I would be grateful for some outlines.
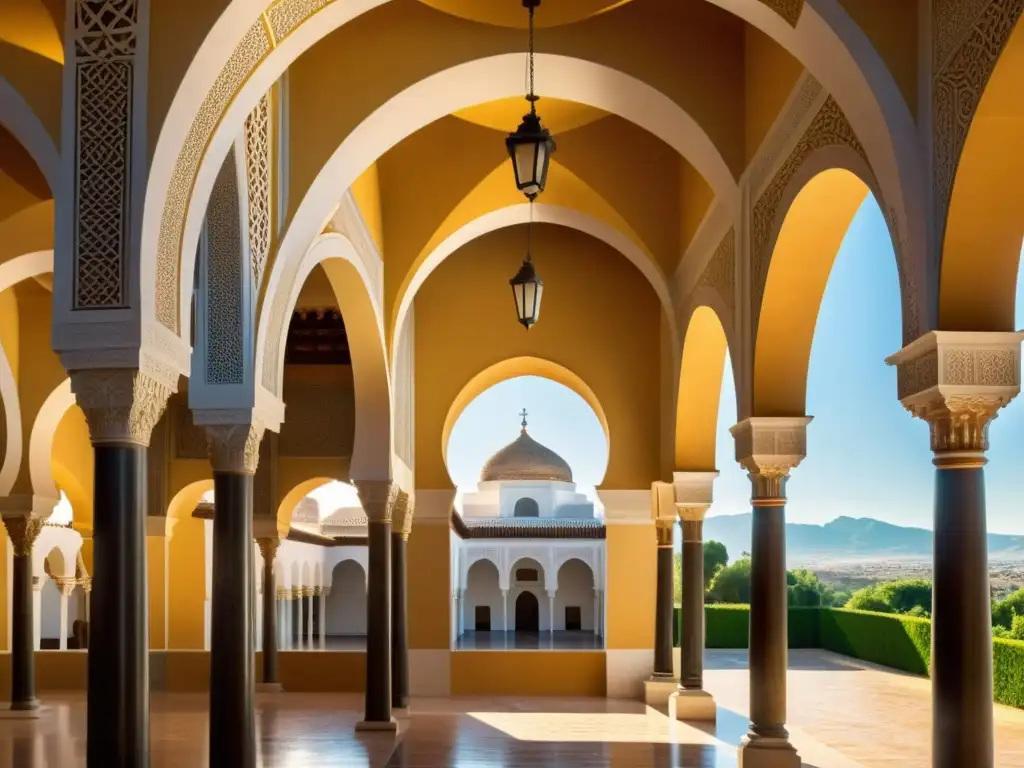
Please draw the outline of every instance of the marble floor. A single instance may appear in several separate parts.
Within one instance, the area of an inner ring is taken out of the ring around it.
[[[590,631],[557,631],[553,632],[501,631],[481,631],[467,630],[456,641],[456,650],[597,650],[603,648],[603,638]]]
[[[659,767],[736,768],[736,744],[746,728],[747,678],[744,652],[709,651],[706,682],[719,704],[718,723],[707,727],[674,722],[637,702],[598,699],[486,697],[412,700],[413,718],[401,721],[399,736],[354,733],[362,698],[356,695],[299,694],[267,695],[258,697],[257,727],[263,768],[296,768],[334,766],[349,768],[546,768]],[[881,669],[822,651],[792,651],[789,678],[790,725],[806,768],[929,768],[929,681]],[[50,709],[39,722],[0,721],[0,768],[78,768],[84,765],[85,710],[83,696],[45,696]],[[151,768],[195,768],[206,765],[207,697],[193,694],[158,694],[152,699]],[[997,765],[1003,768],[1024,768],[1024,711],[996,706]]]

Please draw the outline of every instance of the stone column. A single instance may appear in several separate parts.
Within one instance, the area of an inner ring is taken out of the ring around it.
[[[294,648],[297,650],[305,650],[304,618],[303,588],[299,587],[294,587],[292,593],[292,607]]]
[[[13,552],[12,596],[11,697],[11,713],[36,713],[40,705],[35,695],[34,676],[34,636],[32,554],[33,545],[42,527],[42,516],[30,513],[14,516],[5,516],[3,521],[11,540]]]
[[[508,600],[509,590],[506,589],[501,590],[502,598],[502,609],[503,613],[502,622],[503,633],[505,637],[507,637],[507,633],[511,631],[509,626],[508,607]]]
[[[330,587],[324,587],[320,588],[320,613],[319,636],[320,651],[326,650],[326,634],[327,618],[326,614],[327,606],[327,599],[330,593]]]
[[[314,587],[309,587],[304,590],[304,596],[306,599],[306,646],[307,650],[315,650],[314,617]]]
[[[752,485],[753,524],[751,560],[751,599],[749,641],[750,694],[750,728],[740,745],[739,768],[800,768],[801,762],[786,729],[786,682],[788,651],[788,595],[786,577],[785,534],[785,486],[790,470],[798,465],[806,453],[806,428],[810,417],[751,417],[730,428],[736,443],[736,458],[747,471]]]
[[[252,768],[256,763],[254,704],[253,634],[252,611],[253,545],[252,525],[253,477],[257,466],[263,425],[255,424],[206,425],[206,429],[215,488],[210,686],[209,760],[211,765]]]
[[[263,560],[263,616],[262,682],[257,689],[261,692],[274,692],[282,690],[278,675],[278,638],[277,625],[278,595],[274,580],[274,563],[280,540],[275,537],[262,537],[257,540]]]
[[[655,609],[654,661],[652,675],[644,684],[645,703],[649,706],[663,708],[678,688],[673,671],[672,626],[674,611],[673,561],[674,553],[673,540],[676,517],[672,485],[662,482],[652,484],[652,513],[655,525],[657,552]]]
[[[406,549],[408,538],[411,533],[414,509],[412,498],[404,491],[400,491],[393,510],[391,539],[392,549],[392,709],[408,713],[409,681],[407,617],[407,582]]]
[[[87,419],[94,450],[93,590],[88,657],[88,680],[104,682],[87,687],[87,765],[146,767],[149,753],[149,679],[146,528],[146,451],[152,431],[162,414],[172,390],[165,371],[154,369],[153,373],[129,369],[74,370],[70,371],[72,390]]]
[[[703,689],[703,663],[705,640],[704,586],[705,582],[702,527],[704,518],[711,504],[713,484],[718,472],[674,472],[675,499],[682,533],[682,606],[680,628],[680,675],[679,688],[670,701],[670,710],[678,720],[716,720],[716,706],[712,696]]]
[[[993,734],[993,680],[990,596],[984,475],[989,425],[1001,409],[1020,392],[1020,333],[962,333],[933,331],[919,338],[886,361],[898,367],[898,396],[911,414],[928,422],[936,472],[935,492],[931,668],[933,721],[932,732],[932,765],[936,768],[991,768],[995,765]]]
[[[33,635],[33,648],[35,652],[41,650],[41,620],[42,592],[44,585],[43,578],[39,577],[33,576],[32,581],[32,613]]]
[[[69,599],[75,587],[75,579],[71,578],[63,578],[55,580],[60,593],[60,629],[59,650],[68,650],[68,645],[67,641],[69,629],[68,613]]]
[[[378,730],[397,731],[397,722],[392,716],[392,676],[391,597],[392,513],[400,491],[399,487],[391,481],[357,481],[356,485],[362,506],[368,518],[368,574],[366,678],[365,709],[364,719],[356,724],[356,730]]]
[[[278,645],[281,650],[288,650],[287,635],[287,589],[283,587],[278,587],[276,591],[277,600],[278,624]]]

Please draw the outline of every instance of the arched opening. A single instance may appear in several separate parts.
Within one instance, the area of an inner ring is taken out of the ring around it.
[[[490,559],[480,558],[471,564],[466,572],[457,619],[455,648],[463,649],[503,648],[508,621],[507,610],[503,599],[498,568]]]
[[[346,559],[335,565],[331,572],[330,593],[327,598],[326,617],[327,648],[337,650],[365,650],[367,623],[367,580],[365,568],[360,562],[352,559]]]
[[[524,591],[519,593],[515,600],[515,631],[517,635],[540,634],[540,612],[538,599],[532,592]]]
[[[678,390],[675,432],[675,468],[679,471],[707,472],[716,470],[716,445],[718,418],[723,391],[723,381],[728,353],[726,333],[717,313],[709,306],[699,306],[692,314],[687,326],[682,356]]]
[[[557,589],[554,601],[554,620],[552,644],[554,648],[575,649],[600,647],[602,634],[599,624],[600,598],[594,573],[590,565],[578,558],[570,558],[561,565],[557,574]]]
[[[539,516],[539,506],[536,500],[530,497],[524,497],[516,500],[513,515],[516,517],[532,517],[534,518]]]

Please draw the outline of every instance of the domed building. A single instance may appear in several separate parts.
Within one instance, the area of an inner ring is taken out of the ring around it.
[[[462,514],[452,513],[453,578],[458,606],[452,621],[452,648],[509,647],[595,648],[601,646],[604,582],[605,521],[595,515],[594,503],[576,489],[571,468],[561,456],[528,435],[525,411],[519,436],[488,459],[482,468],[476,491],[463,495]]]

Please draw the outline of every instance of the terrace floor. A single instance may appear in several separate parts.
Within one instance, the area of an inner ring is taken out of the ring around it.
[[[698,768],[735,768],[736,745],[746,729],[747,680],[745,651],[709,651],[705,681],[720,705],[717,725],[699,727],[675,722],[637,702],[590,699],[494,698],[413,699],[413,718],[403,721],[399,736],[354,734],[362,697],[357,695],[285,694],[258,697],[257,724],[263,768],[302,768],[312,766],[395,768],[564,768],[687,766]],[[789,708],[792,737],[808,767],[820,768],[929,767],[929,681],[886,670],[819,650],[791,651],[789,681]],[[46,696],[50,710],[37,722],[0,721],[0,768],[71,768],[84,765],[85,706],[82,696]],[[155,694],[152,703],[152,768],[193,768],[206,765],[207,697],[193,694]],[[1024,768],[1024,711],[995,707],[997,764],[1005,768]]]

